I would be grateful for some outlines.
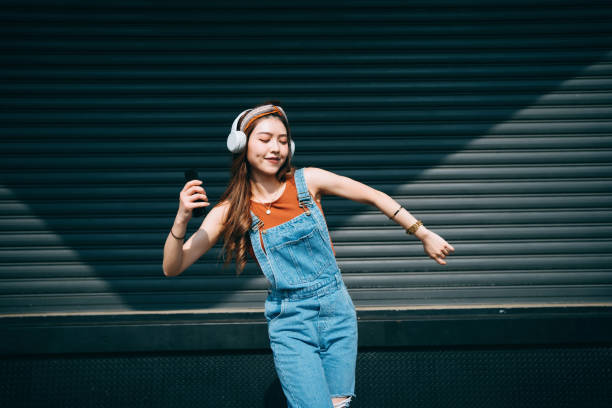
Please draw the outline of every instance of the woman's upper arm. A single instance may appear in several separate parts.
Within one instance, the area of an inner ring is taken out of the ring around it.
[[[380,194],[381,192],[372,188],[367,185],[347,177],[343,176],[319,168],[309,167],[304,170],[304,175],[309,186],[315,194],[315,197],[330,194],[339,196],[359,202],[373,205],[376,200],[376,196]]]
[[[215,245],[222,233],[229,206],[227,202],[223,202],[213,207],[207,214],[198,230],[183,244],[183,254],[181,268],[179,273],[184,271]]]

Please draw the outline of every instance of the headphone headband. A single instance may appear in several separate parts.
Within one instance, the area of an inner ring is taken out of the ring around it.
[[[288,123],[288,119],[283,109],[279,106],[269,104],[266,105],[246,110],[239,114],[235,119],[232,125],[232,128],[228,137],[227,144],[228,150],[235,153],[241,151],[246,145],[246,131],[252,124],[255,120],[264,116],[276,113],[283,117],[286,123]],[[291,154],[293,155],[295,148],[293,140],[291,140]],[[240,129],[237,128],[238,122],[244,114],[244,117],[240,126]]]
[[[240,128],[240,130],[244,132],[248,129],[252,122],[259,118],[267,115],[276,113],[279,114],[288,122],[287,116],[281,107],[269,104],[269,105],[260,106],[250,110],[248,112],[242,121]]]

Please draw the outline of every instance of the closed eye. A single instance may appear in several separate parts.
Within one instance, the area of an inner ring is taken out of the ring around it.
[[[259,140],[262,142],[266,143],[270,141],[271,139],[272,138],[266,139],[260,138]],[[288,140],[286,139],[280,139],[279,142],[283,144],[287,144],[288,142]]]

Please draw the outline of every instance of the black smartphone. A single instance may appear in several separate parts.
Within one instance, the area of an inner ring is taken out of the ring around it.
[[[190,168],[192,169],[185,170],[184,174],[185,178],[185,183],[188,183],[187,182],[195,179],[199,179],[199,177],[196,169]],[[198,207],[193,209],[192,214],[193,217],[201,217],[206,212],[207,208],[208,207]],[[204,202],[203,200],[199,199],[200,200],[196,200],[196,202]]]

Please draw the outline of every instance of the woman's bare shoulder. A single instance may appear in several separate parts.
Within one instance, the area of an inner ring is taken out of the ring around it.
[[[330,173],[320,168],[312,167],[304,167],[303,174],[304,172],[304,178],[311,194],[315,199],[315,200],[320,201],[323,191],[321,187],[325,176]]]

